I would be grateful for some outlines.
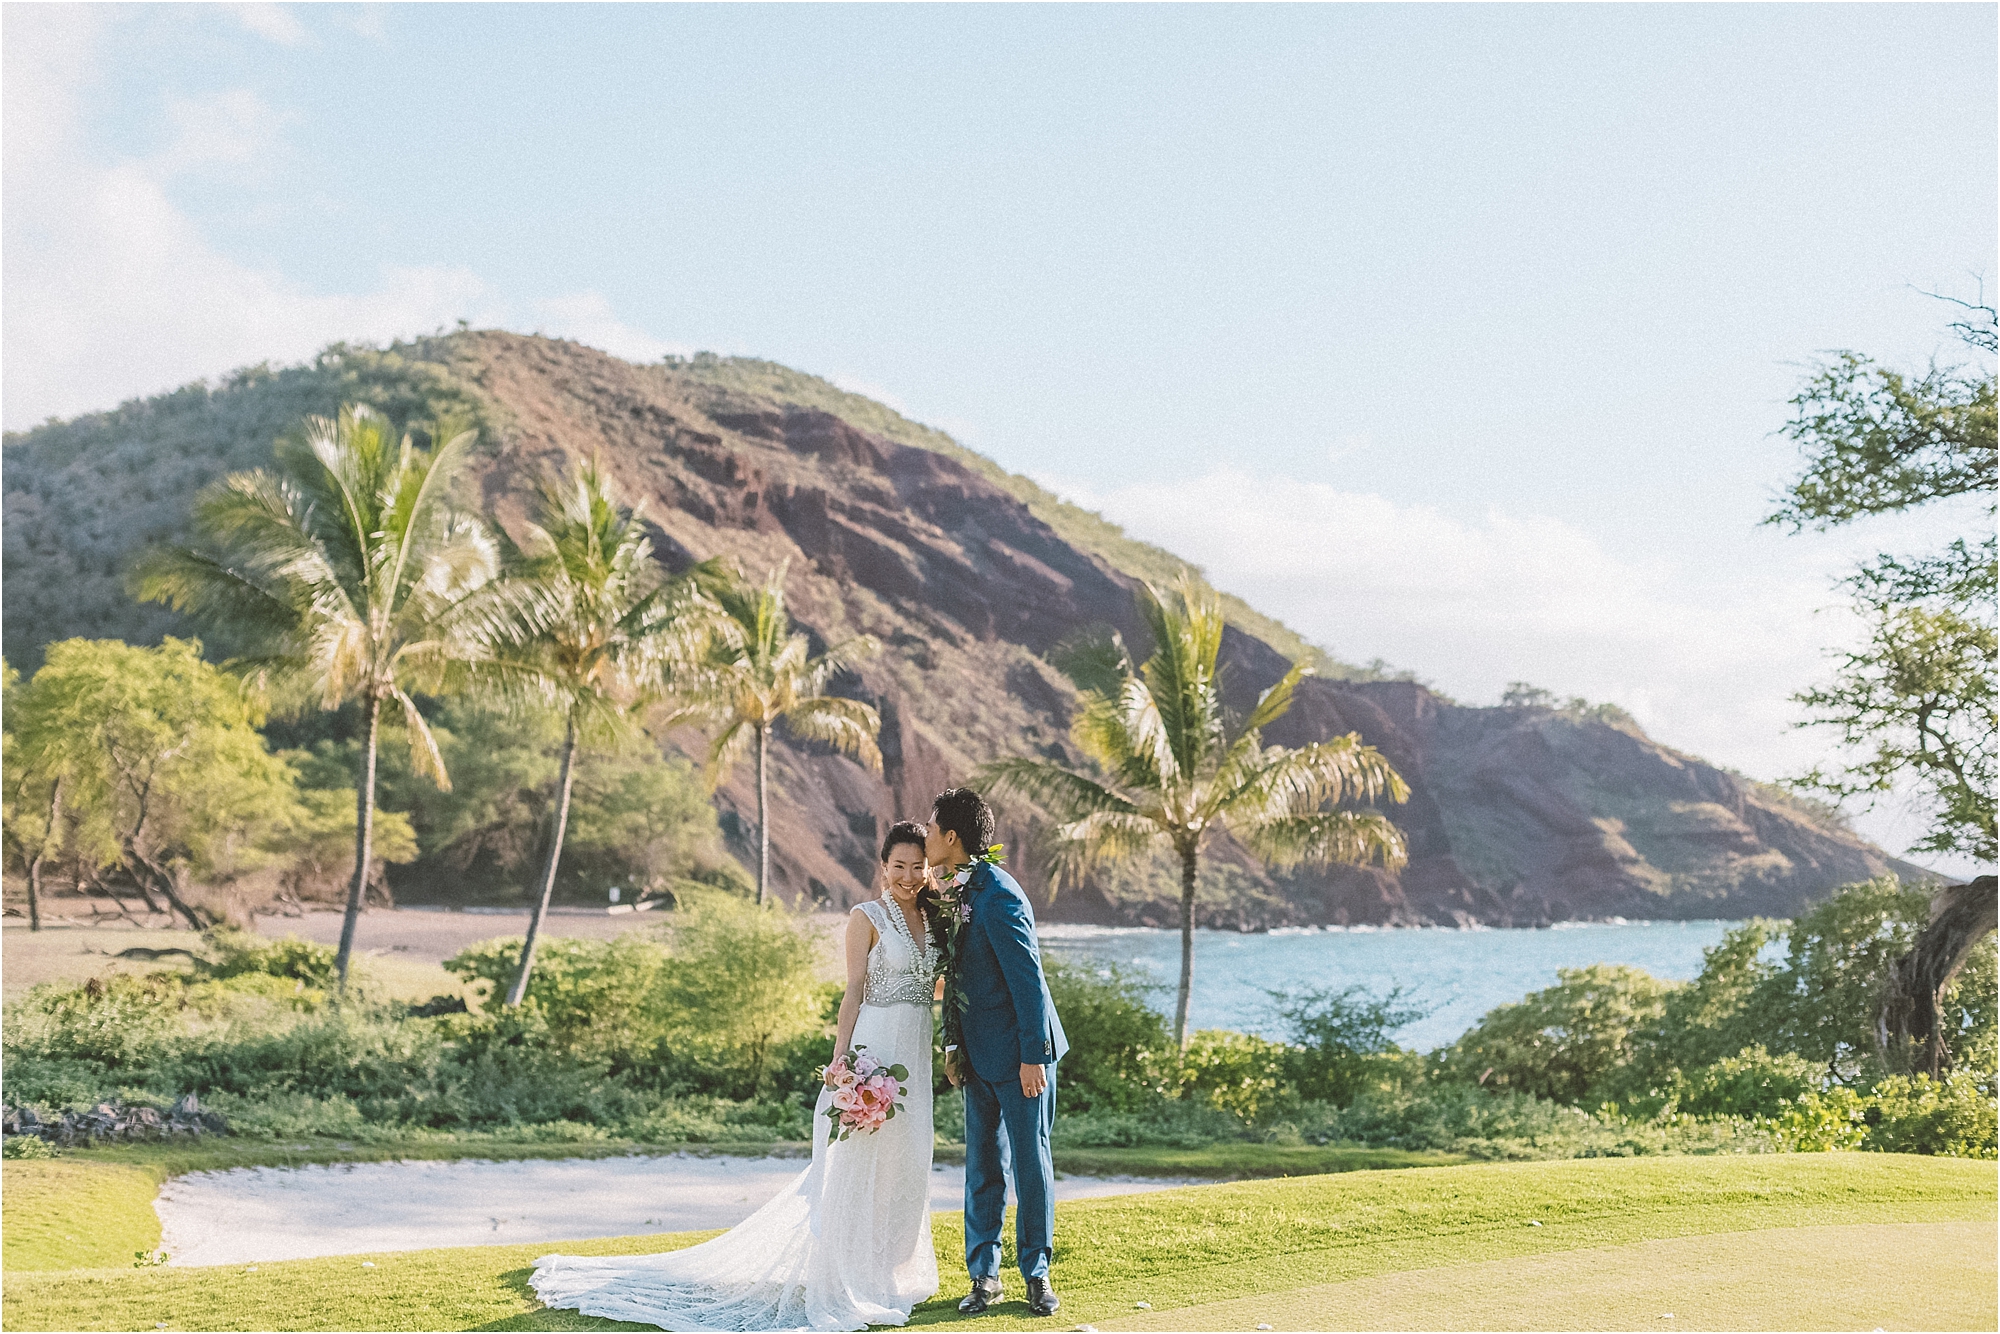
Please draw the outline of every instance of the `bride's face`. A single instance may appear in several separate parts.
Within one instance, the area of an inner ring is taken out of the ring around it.
[[[912,899],[924,887],[926,862],[923,849],[909,843],[900,843],[892,847],[883,868],[883,879],[885,887],[898,898],[905,901]]]

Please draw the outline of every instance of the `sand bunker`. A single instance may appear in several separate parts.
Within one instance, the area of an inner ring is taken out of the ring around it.
[[[747,1216],[805,1168],[803,1159],[675,1156],[500,1162],[483,1161],[362,1163],[298,1168],[251,1168],[189,1174],[166,1182],[156,1203],[172,1265],[239,1264],[330,1255],[505,1243],[526,1243],[728,1227]],[[1056,1182],[1058,1200],[1157,1190],[1189,1182],[1069,1177]],[[962,1206],[963,1168],[939,1164],[932,1176],[931,1208],[955,1210]]]

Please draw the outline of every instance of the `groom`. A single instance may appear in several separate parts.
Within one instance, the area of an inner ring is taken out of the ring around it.
[[[955,951],[956,983],[965,998],[961,1046],[946,1047],[945,1072],[952,1085],[963,1089],[966,1151],[964,1226],[971,1293],[958,1305],[961,1312],[976,1315],[1001,1299],[1000,1238],[1010,1175],[1018,1203],[1016,1241],[1030,1314],[1050,1316],[1060,1304],[1048,1280],[1053,1247],[1053,1171],[1050,1140],[1054,1113],[1056,1064],[1069,1048],[1042,972],[1032,909],[1016,880],[990,861],[979,860],[993,842],[994,820],[989,806],[970,788],[952,788],[937,797],[927,829],[926,856],[946,881],[970,869],[956,896],[971,911]]]

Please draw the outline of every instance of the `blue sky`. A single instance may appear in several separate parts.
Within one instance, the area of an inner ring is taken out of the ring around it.
[[[1774,431],[1810,357],[1846,345],[1909,364],[1954,351],[1927,288],[1967,295],[1996,280],[1996,11],[1991,5],[1750,6],[72,6],[5,7],[4,422],[13,429],[344,338],[379,340],[467,320],[573,336],[634,358],[702,348],[776,358],[881,397],[1178,551],[1348,659],[1389,658],[1473,703],[1516,678],[1627,705],[1668,742],[1768,777],[1810,764],[1823,748],[1787,701],[1848,631],[1828,585],[1858,550],[1928,540],[1948,517],[1800,538],[1756,526],[1794,460]],[[1887,811],[1866,826],[1893,843],[1904,827]]]

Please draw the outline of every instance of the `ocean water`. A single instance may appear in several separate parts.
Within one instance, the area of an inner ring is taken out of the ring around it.
[[[1359,986],[1378,995],[1398,986],[1427,1015],[1396,1034],[1401,1044],[1425,1051],[1450,1043],[1496,1006],[1557,982],[1557,968],[1606,963],[1634,965],[1664,979],[1687,980],[1699,973],[1703,951],[1718,943],[1734,921],[1576,923],[1545,929],[1288,929],[1258,934],[1197,930],[1189,1027],[1276,1033],[1268,989]],[[1153,998],[1157,1008],[1170,1015],[1179,974],[1179,932],[1171,930],[1045,924],[1038,930],[1045,954],[1074,963],[1113,962],[1161,984]]]

